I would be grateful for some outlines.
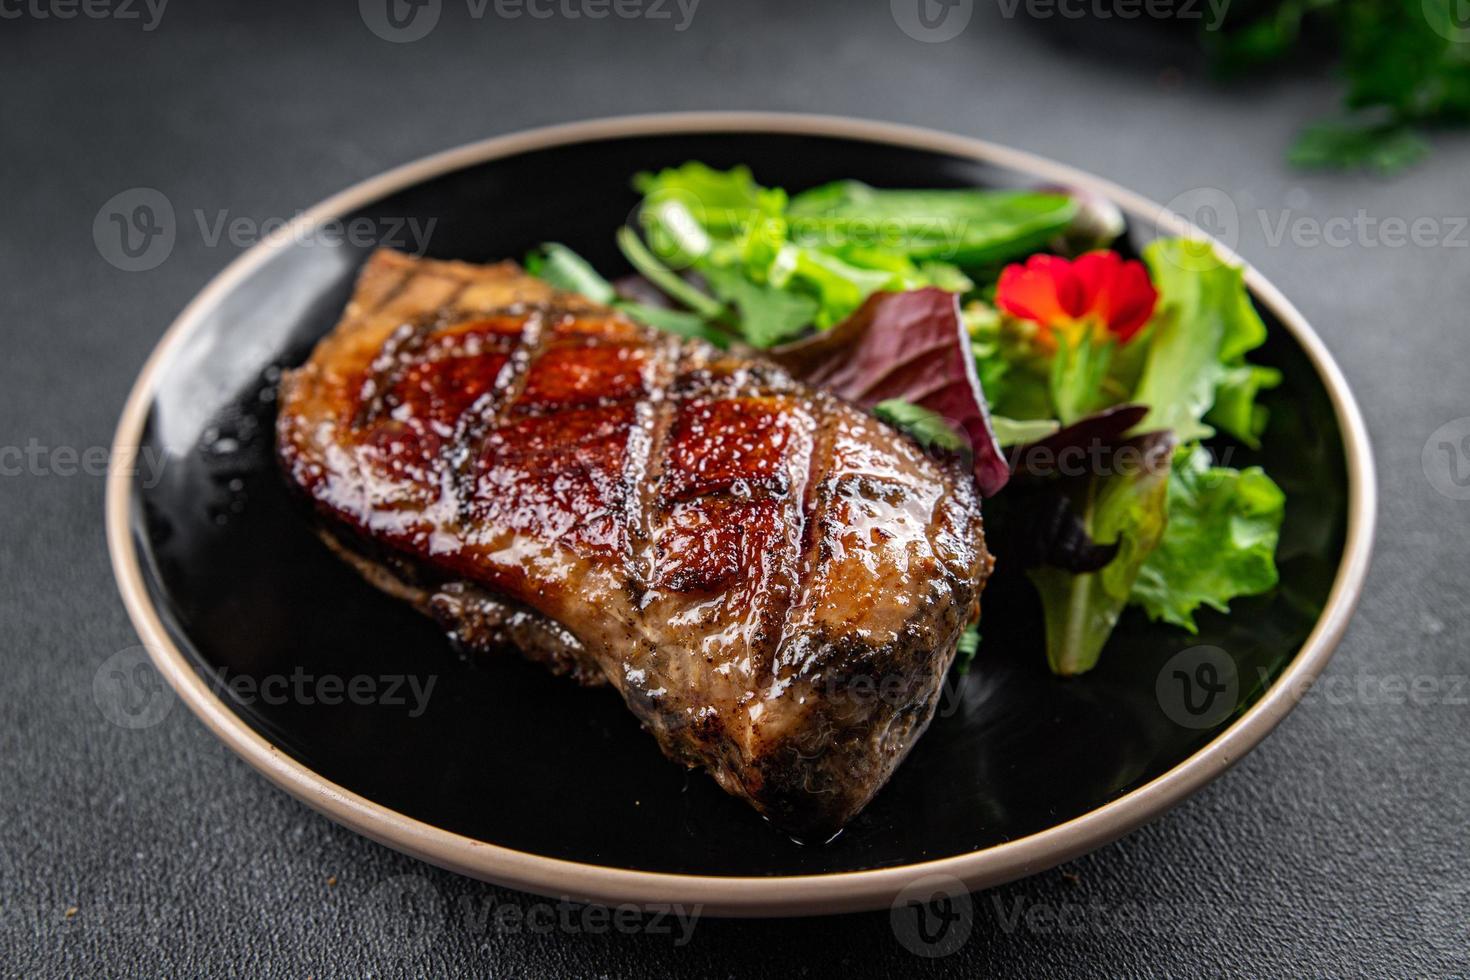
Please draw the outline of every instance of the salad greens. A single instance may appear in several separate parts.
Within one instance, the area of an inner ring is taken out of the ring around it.
[[[1069,193],[1007,190],[888,190],[842,180],[794,195],[758,184],[744,166],[723,171],[690,163],[634,178],[643,199],[633,220],[613,236],[636,276],[612,284],[564,245],[547,244],[527,259],[531,272],[657,328],[721,344],[762,348],[795,375],[871,411],[937,455],[968,457],[983,495],[1001,494],[988,529],[1002,565],[1024,570],[1041,599],[1050,667],[1063,676],[1090,670],[1127,606],[1192,632],[1200,606],[1225,611],[1233,598],[1269,591],[1276,583],[1275,552],[1286,498],[1263,470],[1217,465],[1210,448],[1233,442],[1257,448],[1268,421],[1258,395],[1280,382],[1280,372],[1247,359],[1267,338],[1238,268],[1224,263],[1206,242],[1167,238],[1148,245],[1140,262],[1106,250],[1122,224],[1098,221]],[[962,635],[959,660],[967,665],[981,642],[973,626]]]
[[[1053,565],[1040,565],[1027,572],[1042,598],[1048,660],[1054,673],[1071,676],[1092,669],[1125,606],[1132,600],[1137,579],[1166,533],[1169,495],[1169,455],[1174,440],[1165,430],[1138,441],[1139,460],[1135,468],[1118,467],[1116,471],[1075,483],[1073,491],[1081,499],[1074,502],[1084,531],[1095,541],[1117,542],[1118,552],[1100,570],[1075,573]]]
[[[758,186],[747,167],[718,172],[699,162],[636,177],[635,185],[645,196],[637,218],[648,244],[645,251],[630,228],[619,236],[619,246],[638,272],[662,286],[678,271],[692,274],[706,287],[675,285],[669,294],[693,311],[736,331],[750,345],[765,348],[796,337],[810,326],[826,329],[852,314],[871,293],[935,286],[957,293],[969,292],[974,285],[958,264],[972,267],[1025,254],[1067,228],[1078,208],[1071,197],[1053,192],[964,190],[920,191],[879,190],[853,181],[839,181],[790,197],[783,190]]]
[[[1043,603],[1049,662],[1056,673],[1077,674],[1093,668],[1110,630],[1126,605],[1139,605],[1148,615],[1194,631],[1193,614],[1201,604],[1224,610],[1231,598],[1268,591],[1276,582],[1274,555],[1285,498],[1264,471],[1212,467],[1201,440],[1222,432],[1255,447],[1267,421],[1257,393],[1280,382],[1278,371],[1247,362],[1246,355],[1265,341],[1266,327],[1251,305],[1241,270],[1219,260],[1205,241],[1165,238],[1148,245],[1143,254],[1158,302],[1146,325],[1127,342],[1104,330],[1080,333],[1070,324],[1018,323],[979,300],[967,311],[981,376],[997,379],[997,434],[1005,446],[1038,442],[1024,426],[1066,427],[1101,407],[1132,403],[1148,406],[1134,433],[1169,433],[1180,446],[1173,465],[1140,465],[1128,442],[1092,438],[1089,457],[1067,469],[1058,452],[1055,478],[1036,491],[1060,497],[1091,541],[1120,546],[1117,556],[1094,573],[1044,564],[1027,571]],[[1057,334],[1048,372],[1045,355],[1037,353],[1035,326]],[[1065,375],[1056,367],[1083,349],[1084,366]],[[1001,287],[996,302],[1009,298]]]
[[[714,328],[698,314],[661,306],[655,306],[618,296],[616,288],[593,269],[591,265],[565,245],[558,243],[546,243],[527,257],[526,268],[529,273],[545,280],[560,289],[580,294],[596,302],[616,308],[636,320],[658,329],[684,336],[701,338],[724,348],[730,343],[730,336]]]
[[[1265,420],[1254,401],[1259,390],[1280,383],[1278,371],[1246,364],[1244,355],[1265,341],[1266,327],[1250,304],[1240,269],[1209,259],[1208,245],[1196,240],[1177,239],[1157,241],[1144,252],[1152,278],[1166,300],[1132,400],[1151,407],[1144,426],[1172,429],[1180,440],[1186,442],[1215,434],[1204,421],[1218,401],[1221,387],[1230,387],[1230,396],[1214,417],[1217,424],[1242,441],[1254,446]]]
[[[1151,615],[1196,633],[1193,613],[1202,604],[1224,612],[1231,597],[1265,592],[1277,583],[1274,552],[1284,512],[1284,494],[1258,466],[1241,470],[1211,465],[1209,450],[1194,444],[1176,457],[1169,481],[1167,508],[1168,532],[1141,566],[1130,597]]]

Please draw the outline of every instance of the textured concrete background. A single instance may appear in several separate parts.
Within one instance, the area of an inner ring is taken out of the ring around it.
[[[935,44],[908,37],[885,0],[826,5],[702,0],[684,31],[677,5],[666,19],[471,16],[464,0],[444,0],[436,29],[414,44],[375,37],[353,0],[287,5],[185,2],[62,21],[60,3],[0,4],[0,317],[7,343],[0,365],[0,443],[41,448],[22,473],[0,477],[0,844],[0,964],[16,977],[69,974],[346,976],[411,973],[499,975],[847,975],[912,970],[1033,975],[1446,975],[1470,970],[1466,653],[1470,508],[1438,443],[1465,435],[1470,375],[1467,140],[1443,136],[1429,162],[1399,179],[1292,173],[1282,149],[1301,120],[1335,108],[1335,83],[1307,64],[1270,83],[1212,88],[1183,39],[1190,28],[1004,17],[1005,5],[979,2],[960,36]],[[925,961],[900,944],[885,914],[786,922],[699,922],[692,935],[596,933],[534,898],[442,874],[352,835],[269,787],[179,707],[142,730],[112,725],[93,702],[92,681],[106,658],[137,643],[113,587],[103,547],[101,477],[64,474],[67,448],[105,447],[135,372],[171,318],[239,249],[183,220],[169,257],[150,272],[123,272],[98,254],[92,223],[106,200],[135,186],[159,188],[179,210],[263,221],[292,213],[353,182],[433,150],[534,125],[609,114],[689,108],[760,108],[833,112],[922,124],[1000,141],[1091,170],[1160,201],[1224,202],[1242,253],[1284,289],[1325,337],[1358,392],[1377,446],[1383,494],[1378,552],[1363,604],[1322,688],[1239,767],[1170,815],[1086,859],[973,899],[969,940],[951,956]],[[1430,219],[1414,244],[1369,221]]]

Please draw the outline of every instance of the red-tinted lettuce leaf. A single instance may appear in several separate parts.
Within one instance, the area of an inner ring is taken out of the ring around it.
[[[768,354],[807,383],[824,388],[866,409],[893,398],[922,406],[944,417],[964,434],[971,448],[973,472],[982,495],[993,496],[1008,480],[1009,468],[991,428],[987,403],[974,367],[970,339],[962,321],[957,295],[932,286],[908,292],[876,292],[853,314],[829,330],[803,340],[772,349]]]
[[[1085,473],[1054,472],[1044,479],[1018,469],[1011,490],[1001,499],[1005,506],[990,517],[991,546],[997,556],[1013,567],[1026,568],[1048,565],[1076,574],[1095,572],[1109,564],[1118,553],[1120,540],[1099,544],[1091,536],[1079,508],[1094,497],[1100,481],[1116,477],[1137,480],[1156,478],[1167,473],[1176,443],[1171,430],[1159,430],[1128,438],[1108,441],[1109,456],[1099,459],[1099,468],[1084,467]],[[1128,456],[1117,454],[1126,448]]]
[[[1012,448],[1009,460],[1010,469],[1017,478],[1036,479],[1050,479],[1065,474],[1067,454],[1079,457],[1084,465],[1099,452],[1114,450],[1125,441],[1125,435],[1142,421],[1149,411],[1147,405],[1123,404],[1107,408],[1087,416],[1041,439]]]
[[[1076,574],[1098,571],[1114,559],[1119,549],[1119,541],[1100,545],[1092,539],[1068,496],[1058,487],[1051,486],[1022,494],[1013,490],[1016,495],[1004,519],[998,522],[1002,532],[995,546],[996,553],[1021,569],[1051,564]]]

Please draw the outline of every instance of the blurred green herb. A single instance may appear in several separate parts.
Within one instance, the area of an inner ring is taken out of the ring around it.
[[[1347,118],[1314,124],[1304,129],[1287,155],[1294,164],[1313,167],[1363,168],[1389,174],[1419,161],[1428,150],[1422,133],[1426,128],[1470,123],[1470,21],[1465,0],[1265,0],[1232,10],[1221,29],[1205,38],[1218,71],[1227,77],[1241,77],[1293,55],[1311,38],[1321,35],[1333,38],[1347,88],[1344,98]]]

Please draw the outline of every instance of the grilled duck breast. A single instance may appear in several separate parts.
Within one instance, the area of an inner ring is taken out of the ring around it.
[[[415,259],[382,250],[370,258],[340,323],[282,383],[277,448],[286,474],[317,506],[328,542],[375,584],[436,618],[460,644],[478,650],[511,648],[583,683],[612,685],[670,758],[707,769],[720,784],[793,835],[812,840],[833,834],[874,796],[928,724],[960,631],[972,620],[991,561],[984,545],[979,504],[968,473],[930,458],[910,439],[842,401],[803,386],[772,364],[644,328],[578,296],[559,292],[508,263],[486,266]]]

